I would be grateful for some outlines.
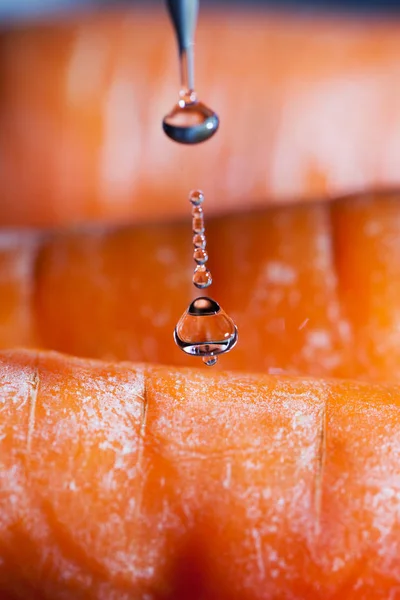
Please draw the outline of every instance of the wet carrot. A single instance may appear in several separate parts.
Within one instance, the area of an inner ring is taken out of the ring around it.
[[[384,380],[398,379],[400,338],[398,316],[400,244],[400,227],[398,194],[382,194],[344,199],[336,202],[271,208],[263,212],[206,220],[210,263],[215,284],[208,291],[235,320],[239,329],[239,345],[222,359],[219,368]],[[197,362],[176,348],[172,338],[173,328],[193,297],[191,278],[193,270],[190,218],[178,223],[137,227],[87,229],[51,234],[0,234],[0,348],[25,346],[46,348],[86,357],[193,366]]]
[[[1,181],[0,224],[49,225],[87,221],[155,220],[181,215],[186,211],[185,198],[192,187],[203,186],[207,193],[209,210],[218,213],[242,209],[243,205],[262,206],[274,200],[321,198],[375,186],[399,184],[397,124],[399,120],[400,88],[397,75],[400,52],[399,22],[393,19],[299,15],[291,13],[202,9],[196,41],[196,78],[200,96],[221,115],[221,127],[217,137],[202,147],[185,149],[167,139],[161,129],[161,119],[178,98],[178,68],[175,42],[166,11],[124,10],[30,25],[16,26],[0,35],[0,133]]]
[[[3,597],[39,599],[77,598],[228,599],[303,598],[312,599],[395,598],[400,585],[398,558],[400,550],[400,491],[398,477],[400,417],[400,389],[398,385],[375,385],[340,381],[318,380],[97,362],[48,353],[9,351],[0,354],[0,509],[0,589]]]

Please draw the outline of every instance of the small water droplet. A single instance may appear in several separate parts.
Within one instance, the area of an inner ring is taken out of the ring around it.
[[[206,245],[206,237],[202,234],[197,234],[193,236],[193,244],[195,248],[198,248],[205,249]]]
[[[203,357],[202,359],[205,365],[208,366],[213,366],[217,363],[218,359],[218,357],[214,356],[212,357]]]
[[[192,225],[193,232],[196,234],[203,234],[205,230],[205,228],[204,221],[202,217],[198,218],[193,218]]]
[[[202,191],[200,190],[192,190],[189,195],[189,200],[193,206],[200,206],[204,201],[204,195]]]
[[[204,218],[204,211],[202,207],[200,206],[193,206],[192,211],[192,216],[195,218]]]
[[[193,255],[193,257],[195,261],[198,265],[202,265],[207,262],[208,258],[208,256],[207,251],[201,248],[195,248]]]
[[[232,320],[221,308],[217,302],[208,297],[198,297],[192,302],[179,321],[174,332],[174,338],[177,345],[187,354],[210,358],[214,358],[218,355],[228,352],[236,345],[238,337],[236,326]],[[206,363],[210,366],[216,362]]]
[[[199,265],[195,268],[192,280],[194,285],[198,288],[201,289],[208,287],[212,284],[212,276],[210,272],[205,265]]]

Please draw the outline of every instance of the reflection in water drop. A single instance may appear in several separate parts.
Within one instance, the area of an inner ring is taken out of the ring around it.
[[[198,265],[202,265],[207,262],[208,258],[208,256],[207,251],[201,248],[195,248],[193,255],[193,257],[195,261]]]
[[[182,100],[174,106],[171,112],[164,117],[163,124],[163,129],[167,136],[174,141],[183,144],[197,144],[205,141],[211,138],[215,133],[219,126],[219,120],[217,115],[209,108],[200,102],[196,101],[188,103]]]
[[[204,264],[199,264],[195,269],[192,280],[194,285],[199,289],[203,289],[211,285],[212,281],[212,277],[211,273]]]
[[[195,217],[192,222],[193,224],[193,232],[197,234],[203,234],[205,230],[204,221],[202,217]]]
[[[238,337],[237,329],[233,321],[221,308],[216,301],[208,297],[198,297],[192,302],[179,321],[175,329],[174,334],[175,342],[185,353],[203,357],[214,357],[229,351],[236,345]],[[209,367],[216,363],[216,361],[208,365]]]
[[[204,195],[202,191],[200,190],[192,190],[189,195],[189,200],[193,206],[200,206],[204,201]]]
[[[195,204],[192,209],[192,217],[195,218],[203,218],[204,216],[204,211],[202,207],[200,206],[196,206]]]
[[[193,244],[195,248],[198,248],[205,249],[206,245],[206,239],[204,235],[203,234],[199,235],[197,234],[193,236]]]

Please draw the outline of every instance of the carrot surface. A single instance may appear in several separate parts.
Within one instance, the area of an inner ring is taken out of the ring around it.
[[[247,9],[243,11],[230,8],[223,11],[202,8],[196,38],[196,80],[200,97],[221,116],[219,135],[206,144],[189,150],[171,142],[162,131],[161,120],[178,98],[179,75],[176,44],[166,10],[123,10],[50,22],[14,27],[0,34],[0,170],[1,180],[0,225],[49,225],[101,220],[106,222],[156,220],[185,214],[187,192],[194,187],[203,187],[207,192],[209,210],[220,213],[242,210],[243,205],[262,206],[271,201],[327,197],[366,189],[372,186],[400,184],[398,164],[400,87],[398,69],[400,54],[400,21],[393,19],[285,13]]]
[[[271,208],[265,211],[221,218],[206,219],[206,226],[213,284],[207,291],[236,322],[239,330],[239,343],[231,353],[221,358],[219,368],[306,375],[350,377],[384,381],[399,378],[400,349],[399,302],[400,227],[398,195],[381,193],[345,199],[336,202]],[[0,234],[0,348],[21,346],[40,347],[86,357],[193,366],[199,364],[175,347],[172,336],[175,325],[193,297],[190,210],[187,206],[187,220],[178,223],[118,228],[91,228],[43,234],[14,232]]]
[[[219,599],[382,599],[399,597],[400,509],[399,465],[400,455],[400,386],[269,376],[90,361],[51,353],[8,351],[0,354],[0,590],[3,598],[30,600],[80,598],[176,600]]]

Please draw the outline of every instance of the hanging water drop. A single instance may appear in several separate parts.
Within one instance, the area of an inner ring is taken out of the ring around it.
[[[208,297],[204,296],[195,299],[182,316],[177,325],[174,332],[174,339],[178,346],[187,354],[205,357],[213,357],[228,352],[236,345],[238,337],[237,329],[233,321],[223,310],[216,301]],[[207,366],[211,366],[217,362],[210,361]]]
[[[199,289],[203,289],[210,286],[212,283],[212,277],[211,273],[204,264],[199,265],[195,268],[192,280],[194,285]]]
[[[176,142],[189,145],[201,143],[211,138],[217,130],[219,126],[219,118],[210,108],[196,100],[190,103],[180,100],[171,111],[163,118],[163,130],[169,138]]]
[[[167,0],[167,4],[174,27],[178,42],[181,79],[181,89],[179,101],[163,119],[163,128],[166,135],[176,142],[184,144],[195,144],[205,141],[214,135],[219,126],[219,118],[213,110],[197,100],[194,85],[194,58],[193,54],[194,38],[198,9],[198,0]]]
[[[196,234],[203,234],[205,230],[204,221],[202,217],[198,218],[196,216],[193,220],[193,232]]]
[[[195,248],[204,249],[205,249],[206,245],[206,239],[204,235],[202,234],[197,234],[193,236],[193,244]]]
[[[202,207],[200,206],[193,206],[192,211],[192,217],[195,218],[203,218],[204,216],[204,211]]]
[[[208,366],[213,366],[217,363],[218,359],[216,356],[212,356],[214,357],[203,357],[202,359],[205,365]]]
[[[189,200],[193,206],[200,206],[204,201],[204,195],[202,191],[200,190],[192,190],[189,195]]]
[[[207,251],[201,248],[195,248],[194,251],[193,256],[194,260],[198,265],[202,265],[207,262],[208,258],[208,256]]]

